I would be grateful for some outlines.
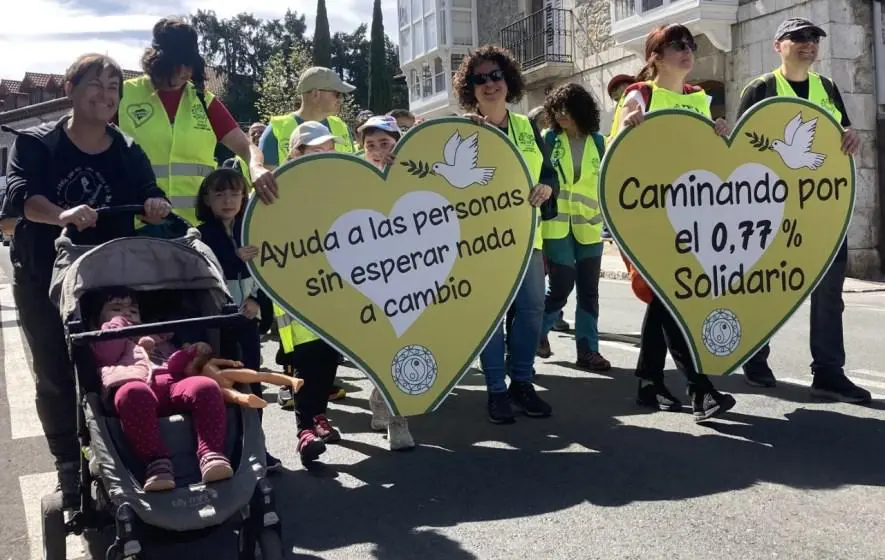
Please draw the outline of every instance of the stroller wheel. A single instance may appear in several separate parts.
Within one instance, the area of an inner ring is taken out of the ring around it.
[[[42,532],[44,555],[44,560],[66,560],[66,543],[67,531],[65,523],[63,505],[63,497],[60,490],[51,494],[42,497],[41,502]]]
[[[264,528],[260,534],[258,540],[258,545],[261,556],[261,560],[281,560],[285,557],[283,547],[279,533],[275,530],[271,528]]]

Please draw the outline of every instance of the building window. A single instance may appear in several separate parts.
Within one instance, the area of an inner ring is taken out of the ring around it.
[[[455,55],[451,55],[450,61],[451,63],[451,76],[454,77],[454,75],[459,69],[465,57],[459,53]]]
[[[400,49],[400,59],[401,63],[406,62],[412,60],[412,52],[410,46],[410,31],[407,27],[405,30],[401,30],[400,33],[399,45]]]
[[[434,13],[425,16],[424,21],[425,52],[433,50],[437,47],[436,28],[436,17]]]
[[[434,84],[435,90],[437,93],[447,90],[446,85],[444,67],[442,59],[438,57],[434,59]]]
[[[471,10],[460,10],[453,7],[451,16],[452,24],[452,44],[462,46],[473,46],[473,15]]]
[[[413,100],[420,99],[421,95],[420,87],[420,83],[417,71],[413,69],[410,72],[411,98]]]
[[[413,24],[412,29],[412,38],[413,52],[414,58],[427,51],[424,44],[423,26],[420,21],[416,24]]]
[[[426,98],[426,97],[430,97],[434,94],[433,87],[433,77],[429,63],[424,63],[422,66],[422,96]]]
[[[447,45],[446,4],[447,0],[439,0],[440,2],[438,13],[439,33],[439,41],[440,45]]]
[[[410,23],[409,10],[408,0],[399,0],[398,8],[398,12],[399,28],[403,29],[408,27]]]
[[[612,5],[612,13],[614,21],[618,21],[659,8],[673,0],[613,0]]]

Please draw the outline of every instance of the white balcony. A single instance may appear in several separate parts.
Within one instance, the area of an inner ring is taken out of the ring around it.
[[[467,53],[467,49],[463,49],[463,53],[454,54],[444,57],[441,51],[416,61],[411,62],[404,66],[404,71],[409,89],[409,109],[418,116],[428,118],[450,114],[458,112],[456,97],[452,87],[452,78],[454,73],[460,66],[462,59]],[[462,49],[453,49],[457,51]]]
[[[657,25],[678,23],[684,25],[695,34],[704,34],[716,48],[724,52],[731,52],[731,26],[737,22],[739,0],[611,0],[612,19],[611,34],[617,45],[638,53],[644,57],[645,36]]]
[[[398,40],[400,63],[404,70],[409,63],[430,57],[440,52],[446,54],[451,50],[475,48],[477,44],[476,0],[398,0],[398,25],[399,31]]]

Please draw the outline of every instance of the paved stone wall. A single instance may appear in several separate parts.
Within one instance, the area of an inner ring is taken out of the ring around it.
[[[861,0],[815,0],[800,2],[793,0],[758,0],[740,5],[738,17],[740,23],[733,27],[733,50],[725,84],[728,115],[731,119],[735,118],[741,89],[752,79],[777,67],[781,63],[773,47],[774,34],[780,22],[789,17],[806,17],[819,24],[829,35],[822,42],[816,71],[831,77],[839,88],[853,127],[859,132],[863,142],[861,152],[857,159],[857,197],[856,208],[848,234],[850,275],[863,278],[875,276],[879,269],[878,243],[879,213],[876,136],[875,132],[877,107],[874,96],[874,70],[871,36],[871,7]]]
[[[516,20],[520,17],[520,0],[477,0],[477,28],[479,45],[500,44],[500,30]]]

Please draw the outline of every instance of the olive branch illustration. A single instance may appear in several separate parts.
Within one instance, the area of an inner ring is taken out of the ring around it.
[[[419,178],[423,178],[432,173],[431,165],[429,163],[420,161],[407,160],[399,163],[406,167],[408,173]]]
[[[749,138],[750,144],[759,151],[762,152],[772,149],[771,145],[771,141],[764,135],[753,132],[746,132],[745,135]]]

